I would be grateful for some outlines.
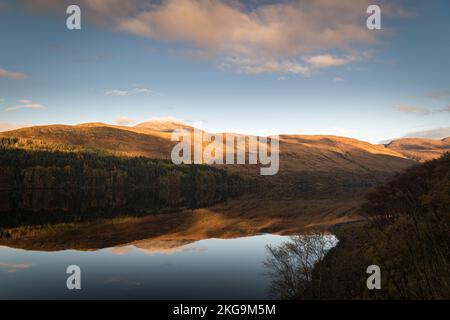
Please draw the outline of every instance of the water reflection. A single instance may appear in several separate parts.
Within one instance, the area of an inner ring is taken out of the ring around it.
[[[0,191],[0,227],[11,227],[27,225],[50,224],[66,222],[93,220],[101,218],[110,218],[123,215],[134,216],[140,216],[179,210],[187,208],[192,209],[201,206],[211,205],[227,200],[226,192],[222,190],[220,185],[215,188],[210,188],[207,196],[198,197],[190,191],[176,192],[167,188],[115,188],[63,189],[59,190],[51,189],[28,189]]]
[[[307,299],[310,295],[312,289],[310,285],[313,278],[313,274],[317,263],[323,260],[327,252],[337,244],[338,240],[334,235],[319,233],[291,236],[288,241],[276,246],[272,245],[267,245],[268,255],[264,263],[268,270],[268,274],[271,279],[271,293],[275,298],[284,300],[289,299]]]
[[[0,299],[18,298],[56,298],[60,299],[85,298],[186,299],[269,299],[270,280],[266,274],[263,262],[266,256],[266,245],[280,245],[287,237],[275,235],[259,235],[234,239],[207,239],[179,246],[172,243],[154,242],[149,246],[137,244],[91,251],[66,250],[55,252],[29,251],[4,247],[0,250]],[[70,291],[66,289],[66,267],[72,264],[80,266],[82,273],[82,291]],[[21,272],[7,272],[15,269]]]

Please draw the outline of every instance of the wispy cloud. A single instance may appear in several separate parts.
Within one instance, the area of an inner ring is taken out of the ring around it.
[[[28,77],[28,75],[24,73],[20,72],[10,71],[0,68],[0,77],[7,78],[14,80],[22,80]]]
[[[437,139],[441,139],[445,138],[450,137],[450,127],[443,127],[441,128],[437,128],[423,131],[419,131],[407,133],[404,137],[415,138],[422,138]]]
[[[268,60],[254,59],[231,57],[226,57],[219,67],[223,70],[228,70],[244,74],[276,73],[283,73],[298,74],[308,76],[311,74],[311,69],[307,66],[301,63],[294,60],[290,61],[286,60],[282,61],[274,60]]]
[[[38,103],[34,103],[33,101],[29,100],[18,100],[19,104],[18,105],[6,108],[5,111],[16,111],[22,109],[46,109],[46,106]]]
[[[424,115],[429,114],[432,112],[428,109],[423,107],[406,104],[395,105],[394,107],[397,111],[405,113],[420,114]]]
[[[120,117],[115,120],[115,122],[116,124],[124,126],[128,126],[129,125],[138,122],[136,121],[138,120],[127,117]]]
[[[367,59],[370,55],[367,53],[363,53],[356,55],[349,55],[341,57],[329,54],[304,57],[300,59],[271,59],[251,58],[225,57],[220,66],[222,70],[230,70],[245,74],[275,73],[294,74],[309,76],[321,69],[340,66],[359,60]]]
[[[394,106],[394,109],[400,112],[413,114],[426,115],[434,114],[439,113],[445,113],[450,112],[450,105],[446,107],[438,109],[430,109],[425,107],[406,104],[402,104]]]
[[[438,100],[450,100],[450,89],[446,90],[439,90],[427,92],[426,95],[427,97]]]
[[[313,56],[305,58],[305,61],[313,68],[319,69],[320,68],[324,68],[343,65],[351,62],[357,60],[357,57],[354,56],[338,57],[328,54],[324,54],[326,55],[321,55]]]
[[[118,89],[111,90],[107,90],[105,93],[106,95],[111,96],[122,97],[126,96],[130,96],[138,94],[153,94],[153,91],[149,89],[145,88],[132,88],[134,89],[126,90],[116,90]]]

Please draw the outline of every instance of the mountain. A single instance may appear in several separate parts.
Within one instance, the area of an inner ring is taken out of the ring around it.
[[[405,155],[392,148],[372,144],[354,139],[334,136],[281,135],[280,140],[280,169],[278,174],[274,176],[260,177],[258,165],[233,165],[221,166],[226,170],[253,178],[260,182],[260,189],[279,190],[279,194],[288,194],[293,197],[297,195],[308,196],[323,196],[350,191],[364,192],[368,188],[381,182],[395,173],[401,171],[415,163]],[[100,123],[89,123],[72,126],[64,125],[37,126],[0,133],[0,137],[14,137],[19,139],[18,147],[34,150],[89,151],[120,156],[143,156],[155,159],[170,159],[172,148],[177,143],[170,140],[172,130],[178,128],[192,130],[191,126],[177,122],[151,121],[132,127],[111,125]],[[269,196],[274,196],[278,192],[270,192]]]
[[[393,141],[385,145],[387,148],[395,151],[407,157],[416,161],[423,162],[429,160],[435,159],[439,157],[444,153],[450,151],[450,138],[446,138],[439,140],[430,139],[422,138],[403,138],[401,139],[393,140]]]
[[[58,148],[69,147],[76,150],[81,149],[123,156],[143,156],[158,159],[170,159],[171,151],[176,142],[170,140],[172,130],[180,128],[192,131],[193,127],[184,124],[173,122],[153,121],[143,123],[133,127],[111,125],[100,123],[89,123],[72,126],[62,125],[36,126],[0,133],[0,137],[15,137],[20,139],[23,148],[34,149]],[[302,172],[326,172],[343,171],[351,173],[372,172],[392,172],[401,170],[413,163],[406,156],[392,148],[381,145],[375,145],[354,139],[334,136],[281,135],[280,140],[280,165],[281,173],[288,174]],[[243,166],[231,166],[235,169]]]
[[[155,131],[168,132],[170,133],[176,129],[183,129],[189,131],[193,130],[195,128],[191,126],[184,123],[171,120],[166,121],[164,120],[152,120],[150,121],[144,122],[136,125],[134,128],[143,128],[150,129]]]

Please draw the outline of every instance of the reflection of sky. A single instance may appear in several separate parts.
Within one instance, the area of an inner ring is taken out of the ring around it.
[[[86,252],[71,250],[56,252],[42,252],[13,249],[4,249],[0,251],[0,260],[6,268],[12,268],[25,263],[33,267],[20,269],[20,272],[0,272],[0,298],[151,298],[156,299],[169,298],[266,298],[269,282],[264,274],[265,270],[262,262],[266,256],[266,244],[277,245],[286,240],[287,237],[271,235],[258,236],[234,239],[207,239],[183,246],[181,250],[167,254],[163,252],[150,252],[131,246],[120,254],[115,254],[112,248]],[[66,267],[73,264],[80,266],[82,274],[82,291],[70,291],[66,289]]]

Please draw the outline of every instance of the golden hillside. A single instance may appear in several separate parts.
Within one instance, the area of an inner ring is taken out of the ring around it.
[[[450,151],[450,138],[446,138],[441,140],[428,139],[422,138],[404,138],[395,140],[388,144],[387,143],[387,148],[394,150],[402,154],[411,159],[422,162],[429,160],[435,159],[439,157],[444,153]]]
[[[170,140],[170,132],[176,128],[191,129],[193,127],[172,122],[155,121],[141,124],[134,127],[120,126],[98,123],[90,123],[73,126],[62,125],[37,126],[0,133],[0,137],[14,137],[19,138],[24,148],[37,149],[50,149],[54,146],[69,146],[75,150],[92,150],[105,153],[124,156],[143,156],[158,159],[170,159],[171,150],[175,143]],[[412,164],[405,154],[398,152],[393,148],[380,145],[375,145],[355,139],[333,136],[281,135],[280,140],[280,174],[289,174],[302,173],[346,172],[352,174],[390,173],[399,171]],[[255,168],[243,168],[246,166],[231,166],[231,170],[256,172]]]

